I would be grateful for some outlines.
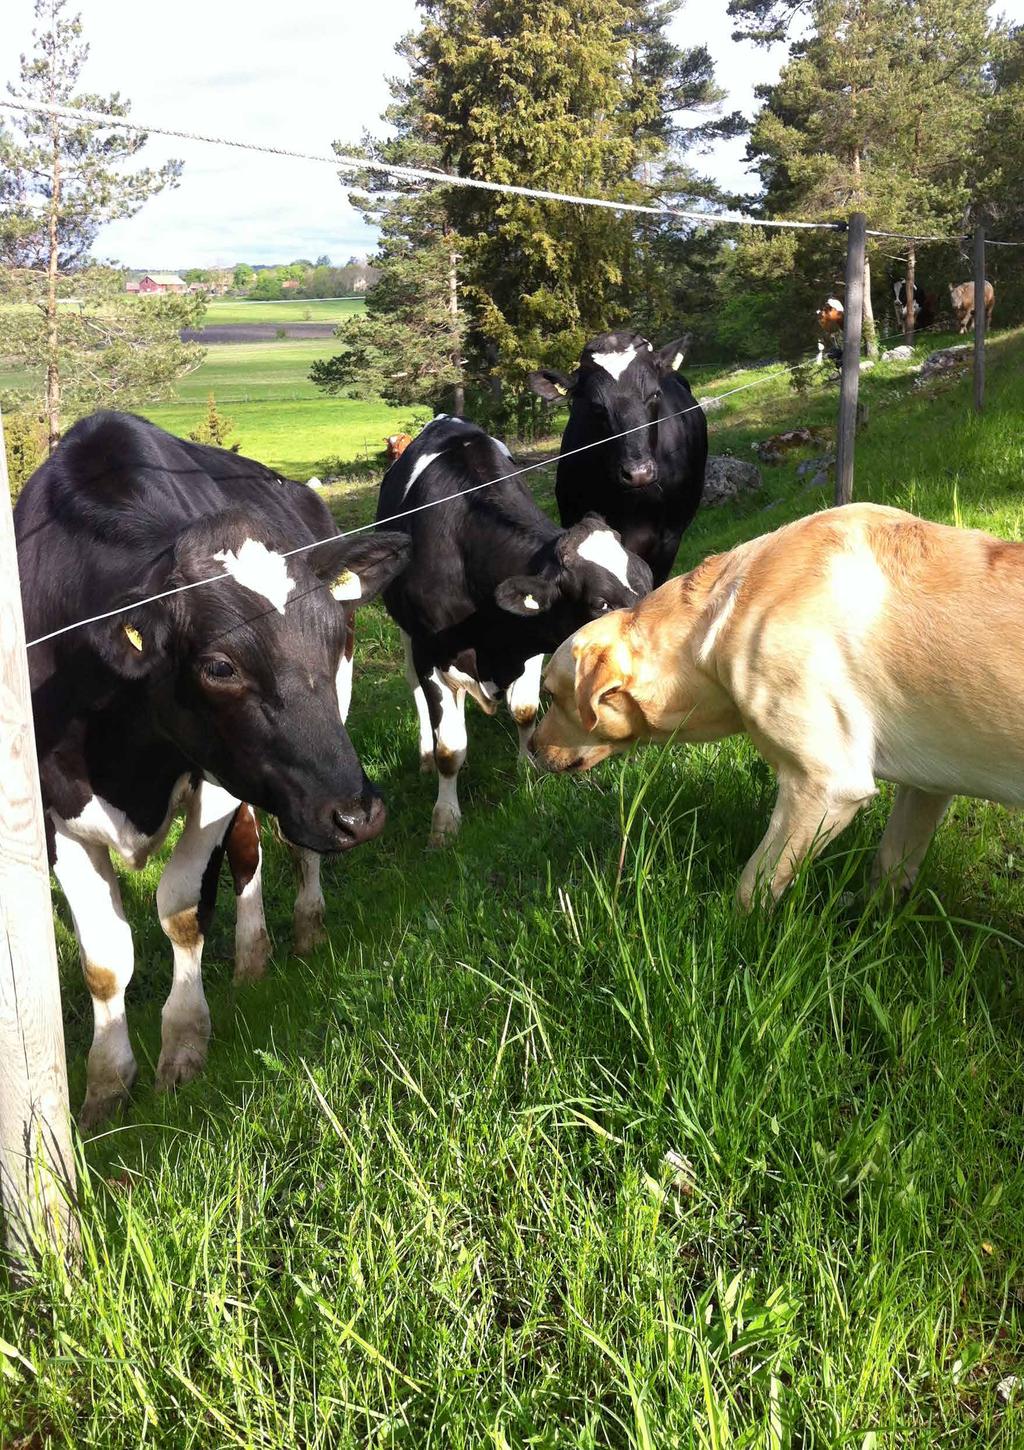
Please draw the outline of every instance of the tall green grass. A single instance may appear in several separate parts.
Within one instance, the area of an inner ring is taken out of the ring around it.
[[[634,755],[579,780],[535,777],[516,768],[512,726],[472,713],[462,836],[448,852],[425,851],[433,783],[417,773],[415,727],[391,626],[375,607],[361,614],[352,734],[368,771],[386,791],[391,820],[380,841],[326,866],[329,944],[307,962],[288,957],[291,869],[267,840],[266,890],[276,960],[265,983],[238,993],[231,987],[229,891],[206,960],[214,1032],[207,1075],[169,1099],[151,1092],[169,955],[152,908],[156,869],[123,879],[139,957],[129,1005],[142,1078],[130,1113],[84,1146],[83,1265],[71,1275],[48,1265],[0,1306],[0,1443],[117,1447],[728,1447],[1024,1446],[1024,1270],[1024,835],[1018,818],[984,803],[958,802],[943,826],[911,902],[894,914],[865,900],[868,861],[884,822],[887,792],[807,871],[773,914],[738,918],[731,901],[738,872],[764,828],[774,791],[770,772],[745,743]],[[974,419],[964,384],[924,398],[907,390],[876,410],[858,448],[857,493],[1021,538],[1024,519],[1024,344],[1015,336],[993,347],[988,413]],[[740,507],[702,513],[684,541],[684,564],[822,504],[785,465]],[[81,1094],[91,1021],[63,905],[57,906],[73,1093]],[[793,426],[820,405],[772,383],[755,428]],[[746,448],[750,414],[711,415],[715,447]],[[362,520],[372,500],[354,491],[335,500],[343,522]]]

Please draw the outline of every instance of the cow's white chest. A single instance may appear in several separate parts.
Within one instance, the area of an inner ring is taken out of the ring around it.
[[[85,842],[102,845],[117,852],[132,869],[141,869],[149,858],[163,844],[173,819],[184,807],[193,794],[189,776],[184,774],[175,784],[164,820],[155,835],[145,835],[125,814],[98,795],[93,796],[78,815],[62,823],[62,827],[67,834]]]

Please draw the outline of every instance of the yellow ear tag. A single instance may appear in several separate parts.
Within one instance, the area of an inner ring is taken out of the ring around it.
[[[539,611],[540,607],[533,594],[529,594],[524,597],[523,603],[525,608],[534,611]]]
[[[125,635],[134,648],[139,652],[143,652],[143,640],[140,632],[133,626],[127,625],[124,629]]]
[[[558,382],[556,380],[553,385],[557,393],[562,396],[566,396],[568,391],[566,387]]]
[[[351,570],[345,569],[336,579],[331,587],[332,596],[338,601],[358,599],[361,593],[361,583],[358,575]]]

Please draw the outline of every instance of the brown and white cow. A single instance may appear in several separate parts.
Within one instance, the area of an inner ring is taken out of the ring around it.
[[[407,433],[401,432],[389,436],[385,440],[387,458],[389,465],[397,460],[412,442],[412,437]]]
[[[950,285],[949,289],[951,304],[959,332],[964,335],[974,323],[975,303],[975,285],[973,281]],[[986,330],[990,328],[994,303],[994,288],[991,282],[986,280],[984,287],[985,322]]]

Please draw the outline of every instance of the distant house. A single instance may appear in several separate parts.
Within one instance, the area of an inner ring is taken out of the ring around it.
[[[139,280],[135,279],[126,281],[125,288],[126,292],[133,294],[138,294],[140,290],[140,284]]]
[[[156,272],[144,274],[137,284],[137,291],[142,295],[179,294],[186,292],[187,286],[183,279],[175,273],[167,272]],[[128,290],[135,290],[128,284]]]

